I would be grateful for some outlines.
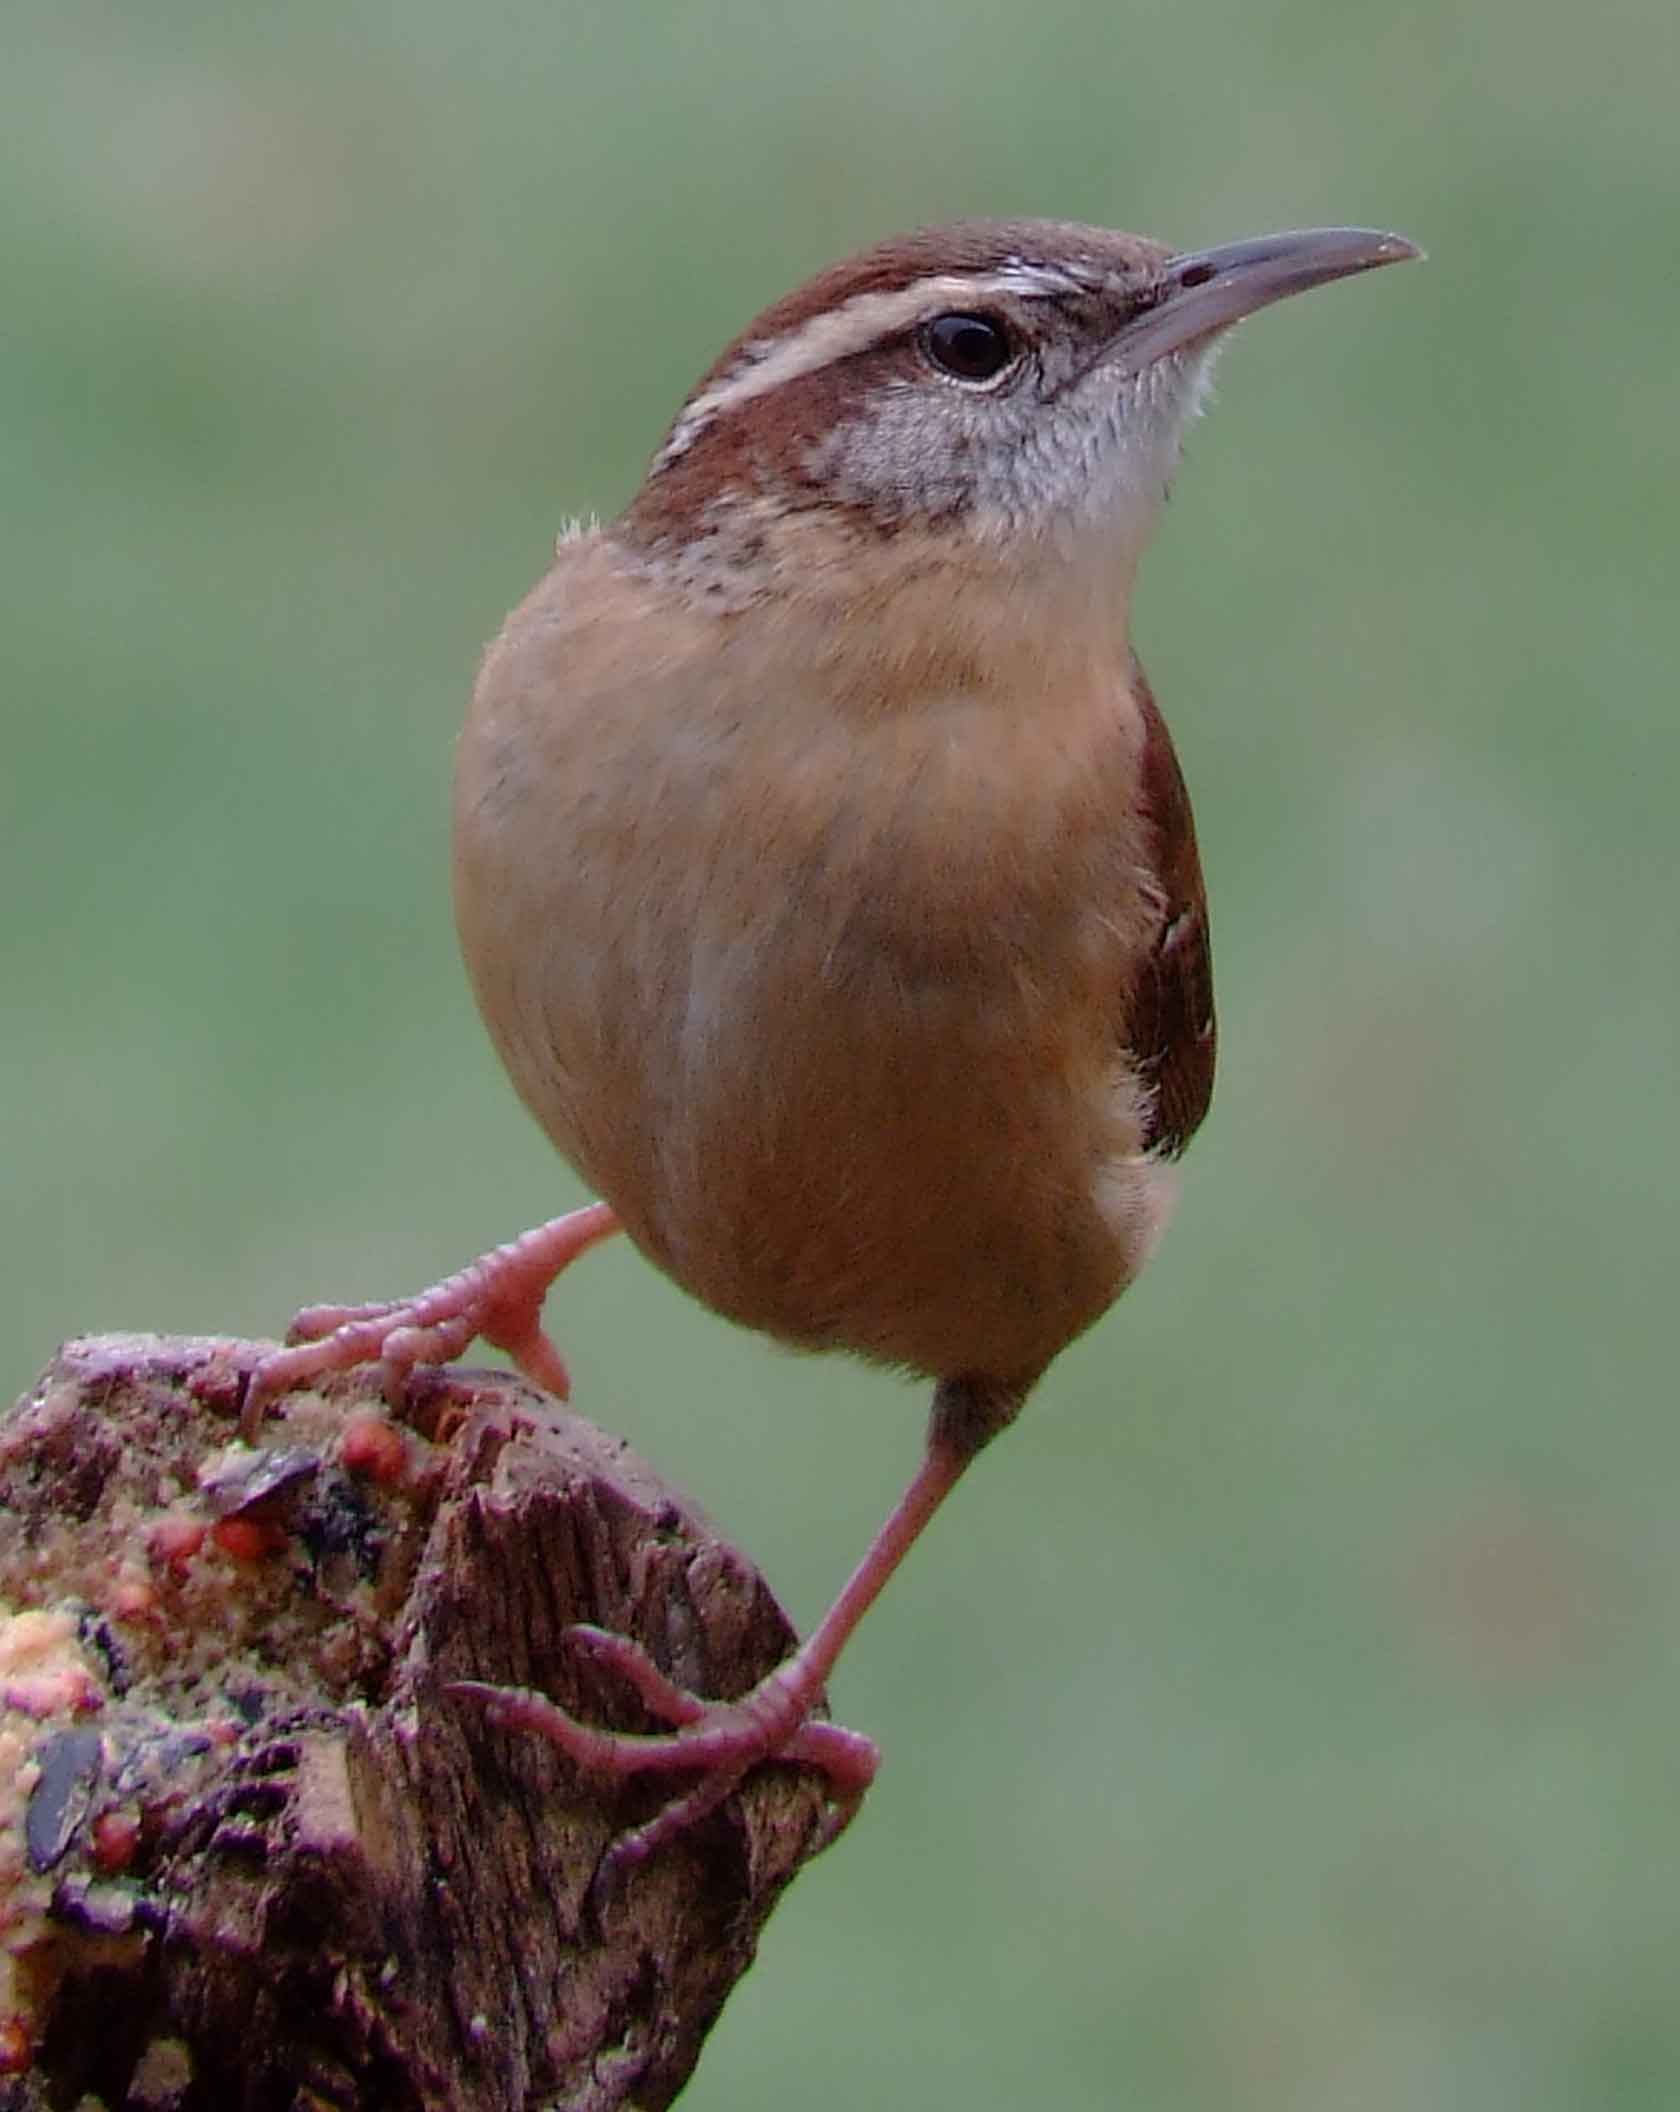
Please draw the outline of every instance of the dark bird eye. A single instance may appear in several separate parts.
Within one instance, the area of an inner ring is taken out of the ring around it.
[[[1016,354],[1011,331],[996,318],[978,314],[955,313],[938,316],[925,326],[923,338],[928,358],[944,373],[964,381],[978,382],[992,379],[1008,366]]]

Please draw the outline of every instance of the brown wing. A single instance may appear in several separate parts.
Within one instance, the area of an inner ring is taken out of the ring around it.
[[[1164,910],[1156,945],[1142,967],[1129,1004],[1130,1048],[1155,1097],[1145,1148],[1167,1158],[1180,1155],[1205,1116],[1212,1092],[1217,1052],[1207,907],[1189,797],[1170,737],[1142,669],[1134,658],[1131,675],[1146,729],[1141,764],[1141,799],[1156,836],[1156,872]]]

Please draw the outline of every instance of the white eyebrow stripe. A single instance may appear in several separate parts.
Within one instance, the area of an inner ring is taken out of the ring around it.
[[[782,337],[748,343],[736,365],[685,406],[653,466],[660,470],[679,458],[710,423],[735,408],[848,356],[920,320],[925,313],[951,307],[962,308],[991,297],[1044,298],[1088,289],[1083,282],[1060,269],[1013,260],[995,273],[933,273],[895,291],[863,293],[813,317]]]

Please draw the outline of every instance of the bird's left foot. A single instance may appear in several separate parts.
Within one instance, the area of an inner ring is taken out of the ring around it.
[[[639,1644],[591,1625],[578,1624],[565,1631],[567,1640],[622,1677],[651,1712],[673,1726],[671,1731],[649,1735],[610,1731],[584,1724],[534,1691],[471,1681],[454,1682],[453,1691],[482,1701],[494,1726],[532,1731],[554,1742],[584,1772],[611,1779],[646,1773],[700,1771],[700,1780],[646,1823],[616,1839],[598,1873],[597,1886],[635,1865],[722,1803],[754,1765],[771,1758],[819,1767],[828,1777],[834,1799],[820,1846],[827,1846],[852,1819],[879,1765],[879,1750],[870,1738],[827,1722],[810,1720],[818,1696],[811,1690],[798,1652],[738,1701],[704,1701],[669,1681]]]

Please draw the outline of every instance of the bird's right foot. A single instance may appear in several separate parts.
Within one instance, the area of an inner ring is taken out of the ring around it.
[[[557,1276],[572,1260],[620,1227],[611,1206],[597,1202],[541,1225],[412,1298],[354,1306],[320,1305],[300,1310],[288,1331],[288,1346],[265,1357],[252,1371],[241,1412],[242,1435],[254,1444],[269,1406],[292,1390],[371,1362],[380,1366],[386,1399],[399,1406],[408,1375],[417,1365],[449,1362],[477,1337],[506,1352],[525,1376],[560,1399],[569,1398],[570,1378],[563,1360],[540,1325],[543,1301]]]

